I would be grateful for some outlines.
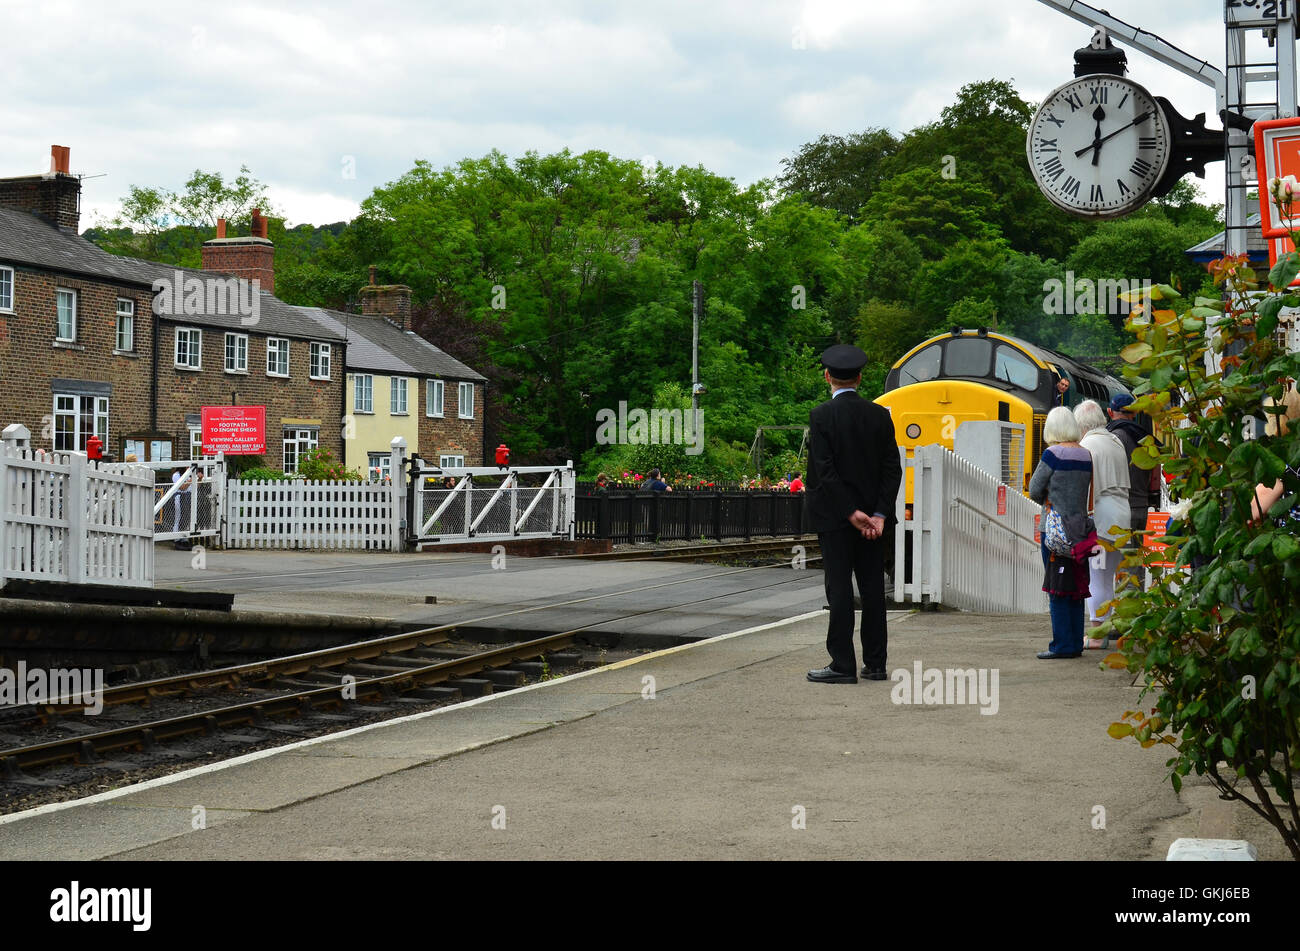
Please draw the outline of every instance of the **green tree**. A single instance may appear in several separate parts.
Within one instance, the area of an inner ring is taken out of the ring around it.
[[[857,220],[861,208],[886,177],[886,162],[899,148],[899,141],[886,129],[871,128],[843,137],[828,134],[800,147],[794,156],[782,160],[784,171],[778,182],[787,192],[801,195],[812,204],[834,211],[851,222]]]

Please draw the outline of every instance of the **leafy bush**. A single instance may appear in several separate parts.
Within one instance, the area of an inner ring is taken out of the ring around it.
[[[261,466],[246,469],[234,475],[237,479],[248,481],[289,481],[293,476],[274,468]]]
[[[1138,673],[1155,702],[1149,710],[1128,711],[1109,731],[1115,738],[1132,737],[1145,748],[1164,743],[1174,748],[1169,779],[1176,790],[1191,771],[1207,776],[1223,798],[1242,801],[1276,828],[1293,855],[1300,860],[1300,813],[1294,792],[1300,761],[1300,526],[1291,513],[1300,502],[1300,426],[1285,435],[1255,440],[1243,435],[1247,418],[1283,411],[1273,406],[1290,380],[1300,380],[1300,355],[1286,353],[1274,337],[1280,307],[1300,307],[1300,295],[1285,290],[1300,270],[1300,256],[1285,255],[1268,276],[1269,291],[1258,295],[1260,283],[1242,255],[1211,264],[1216,283],[1227,287],[1227,301],[1198,297],[1190,308],[1174,288],[1162,284],[1149,292],[1155,308],[1127,325],[1138,339],[1124,349],[1125,375],[1136,384],[1134,410],[1148,412],[1165,438],[1162,446],[1149,436],[1134,454],[1134,463],[1149,469],[1160,463],[1172,477],[1175,521],[1160,540],[1170,547],[1156,557],[1130,554],[1123,564],[1130,569],[1107,630],[1124,636],[1121,652],[1105,659],[1106,665]],[[1281,479],[1284,494],[1262,519],[1253,514],[1256,485],[1272,486]],[[1218,321],[1209,344],[1222,358],[1224,374],[1206,372],[1206,322]],[[1152,568],[1155,579],[1148,591],[1138,590],[1143,561],[1175,561],[1177,569]]]
[[[316,448],[305,453],[298,463],[298,476],[309,481],[345,481],[362,482],[367,480],[358,471],[347,469],[343,463],[334,459],[328,449]]]

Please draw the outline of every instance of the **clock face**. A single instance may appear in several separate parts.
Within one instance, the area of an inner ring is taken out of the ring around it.
[[[1119,76],[1100,74],[1076,78],[1053,91],[1038,109],[1030,125],[1026,148],[1031,171],[1044,194],[1053,204],[1072,214],[1092,218],[1118,217],[1133,211],[1145,203],[1167,168],[1171,152],[1171,133],[1163,110],[1144,88]]]

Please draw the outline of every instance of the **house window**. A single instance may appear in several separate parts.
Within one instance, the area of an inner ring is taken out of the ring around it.
[[[317,448],[319,439],[319,433],[318,429],[298,428],[286,428],[283,433],[283,445],[284,461],[283,468],[286,473],[296,473],[303,456],[312,449]]]
[[[354,376],[354,412],[373,413],[373,402],[372,398],[373,384],[373,377],[369,375],[359,375]]]
[[[331,345],[320,343],[312,343],[310,350],[310,378],[315,379],[321,379],[328,380],[331,375]]]
[[[130,352],[134,350],[134,324],[135,302],[129,299],[117,298],[116,303],[116,340],[115,349],[122,352]]]
[[[463,468],[465,464],[463,455],[439,455],[439,468]]]
[[[407,378],[393,377],[390,382],[390,415],[407,415]]]
[[[189,442],[189,454],[188,458],[192,460],[204,458],[202,443],[202,433],[201,426],[188,426]]]
[[[68,289],[56,289],[57,313],[56,339],[65,342],[73,342],[76,338],[76,292]]]
[[[427,382],[426,397],[426,415],[430,417],[443,417],[444,383],[440,380],[431,380]]]
[[[372,452],[368,454],[368,473],[372,481],[382,481],[391,479],[391,454]]]
[[[248,335],[228,333],[224,336],[225,373],[246,373],[248,366]]]
[[[474,419],[474,383],[459,383],[459,394],[458,417],[464,419]]]
[[[0,311],[13,313],[13,301],[14,269],[6,267],[0,267]]]
[[[175,366],[179,368],[197,370],[201,369],[201,331],[193,328],[177,328],[175,340]]]
[[[108,445],[108,429],[109,399],[105,397],[73,394],[56,394],[54,400],[54,450],[59,451],[84,451],[90,435],[98,436],[106,449]]]
[[[289,340],[280,338],[267,338],[267,375],[285,377],[289,376]]]

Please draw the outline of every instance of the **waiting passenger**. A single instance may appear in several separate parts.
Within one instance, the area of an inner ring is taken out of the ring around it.
[[[1090,594],[1087,600],[1088,617],[1091,627],[1101,626],[1110,611],[1101,612],[1100,607],[1113,599],[1116,572],[1123,554],[1118,548],[1118,538],[1127,532],[1130,522],[1128,457],[1124,445],[1115,434],[1107,430],[1107,416],[1098,403],[1086,399],[1073,410],[1082,435],[1081,444],[1091,455],[1093,479],[1092,511],[1099,543],[1090,564]],[[1085,649],[1100,649],[1105,646],[1105,639],[1088,637]]]

